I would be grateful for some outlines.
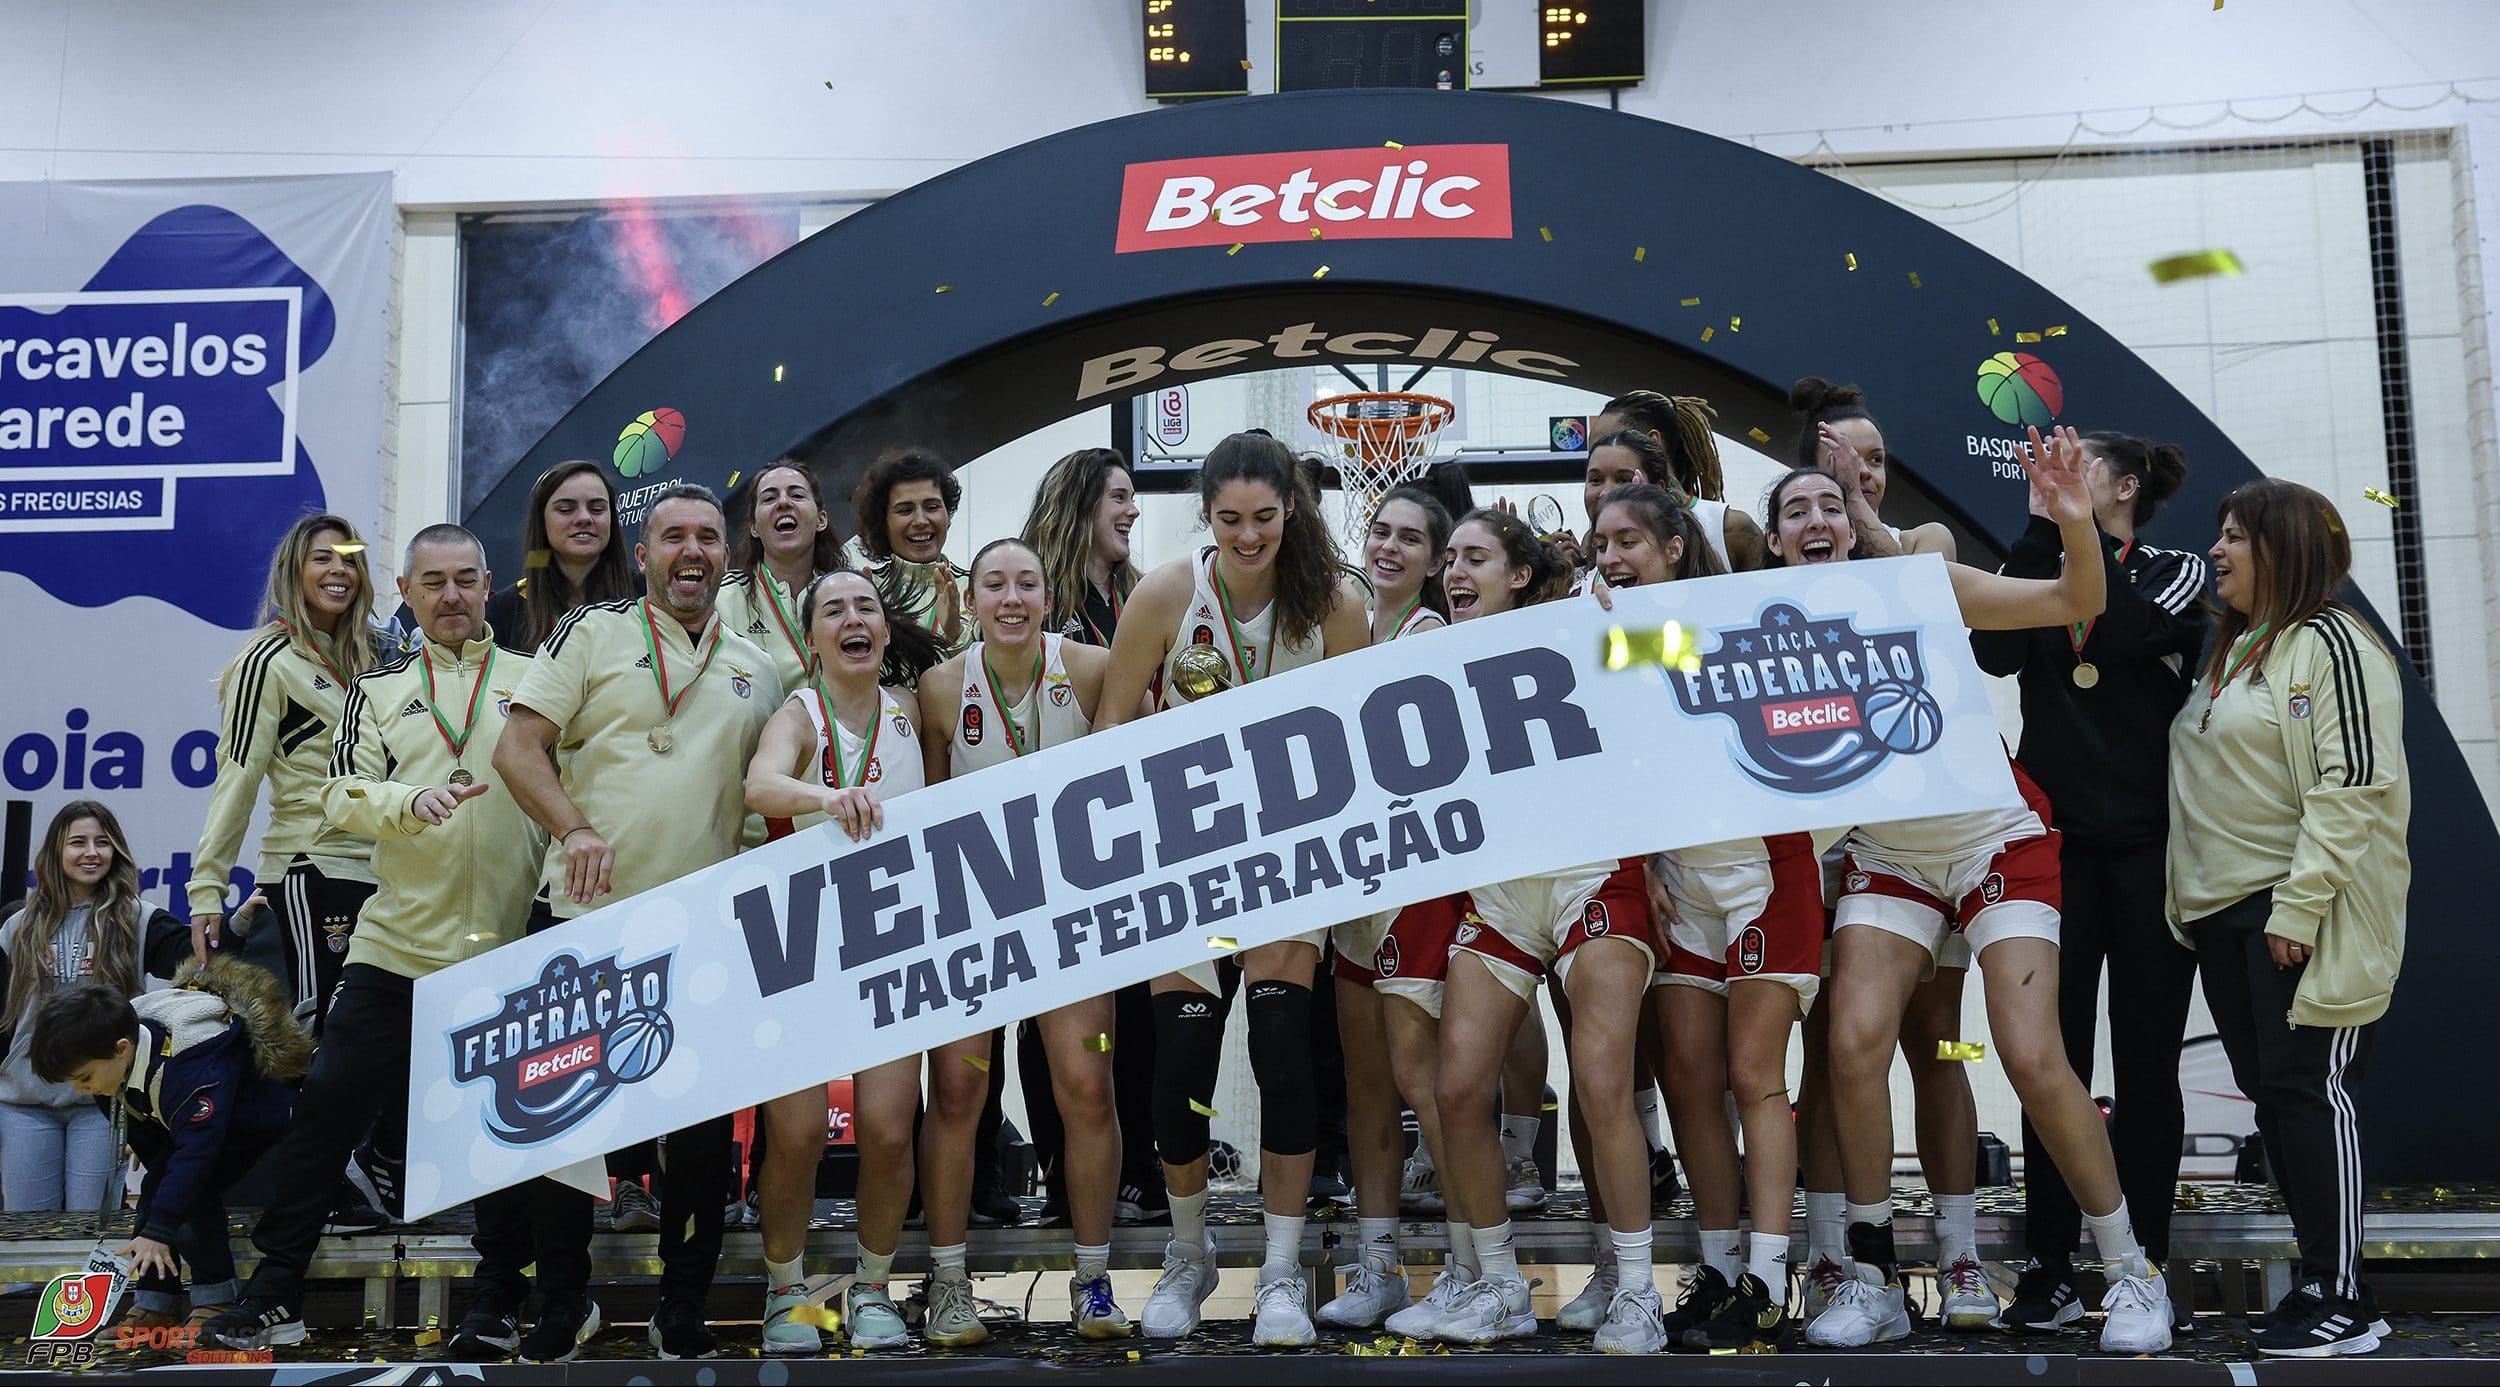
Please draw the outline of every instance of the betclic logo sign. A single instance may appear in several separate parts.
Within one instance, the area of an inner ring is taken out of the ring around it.
[[[1474,144],[1365,148],[1189,158],[1128,165],[1125,171],[1115,250],[1119,253],[1217,245],[1321,239],[1508,238],[1512,233],[1508,145]]]

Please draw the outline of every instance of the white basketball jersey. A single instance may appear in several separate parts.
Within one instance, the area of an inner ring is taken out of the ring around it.
[[[975,642],[964,655],[964,678],[956,726],[952,731],[949,756],[951,774],[959,776],[1083,736],[1091,730],[1063,660],[1063,637],[1044,633],[1042,674],[1017,705],[1007,709],[990,684],[984,658],[986,642]]]
[[[837,788],[849,777],[860,776],[859,763],[864,751],[868,761],[862,782],[883,802],[927,785],[916,721],[917,699],[890,688],[881,688],[882,702],[876,722],[865,736],[853,736],[828,714],[816,688],[808,687],[791,696],[807,713],[816,736],[813,779],[829,788]],[[789,820],[793,832],[828,821],[823,813],[813,813]]]
[[[1382,643],[1406,637],[1420,629],[1433,629],[1446,623],[1446,619],[1429,607],[1418,602],[1406,612],[1395,629],[1382,638]]]
[[[1723,563],[1732,569],[1733,563],[1726,546],[1726,516],[1729,508],[1726,502],[1696,498],[1693,502],[1692,511],[1702,533]]]
[[[1314,663],[1324,655],[1324,644],[1317,631],[1303,644],[1293,645],[1271,640],[1275,617],[1275,602],[1253,615],[1234,614],[1229,634],[1224,604],[1214,585],[1215,547],[1202,547],[1195,562],[1192,599],[1167,654],[1163,672],[1164,706],[1172,706],[1173,669],[1182,651],[1192,644],[1213,646],[1231,666],[1235,686],[1282,671]]]

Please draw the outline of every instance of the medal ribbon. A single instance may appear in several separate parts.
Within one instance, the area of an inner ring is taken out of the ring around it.
[[[830,744],[827,748],[827,759],[833,772],[835,788],[852,788],[864,786],[885,717],[885,702],[881,691],[878,708],[872,714],[870,729],[861,751],[855,774],[846,778],[841,762],[839,741],[841,730],[832,700],[821,678],[812,677],[824,712]]]
[[[644,612],[646,647],[652,661],[652,674],[665,708],[665,720],[672,721],[680,705],[707,670],[720,645],[720,627],[716,616],[711,624],[711,642],[691,680],[672,696],[665,666],[665,658],[648,598],[641,603]]]
[[[313,652],[316,658],[337,682],[343,692],[350,682],[309,633],[299,630],[282,614],[277,614],[273,618],[292,638],[299,641]]]
[[[1105,631],[1092,620],[1089,602],[1080,602],[1080,618],[1097,643],[1105,647],[1110,645],[1113,633]],[[1118,578],[1115,572],[1108,588],[1108,601],[1115,629],[1121,618],[1122,606],[1117,585]]]
[[[1237,670],[1245,684],[1259,677],[1251,673],[1244,655],[1239,626],[1223,579],[1220,557],[1210,560],[1210,568],[1223,612]],[[1262,671],[1273,656],[1275,624],[1271,615],[1271,630],[1266,646],[1267,660],[1262,661]]]
[[[2098,618],[2097,616],[2071,624],[2070,639],[2073,651],[2079,657]],[[2122,567],[2136,542],[2131,538],[2123,543],[2116,556],[2117,560]]]
[[[2270,623],[2264,623],[2242,637],[2238,654],[2230,663],[2226,674],[2219,666],[2209,681],[2209,704],[2218,699],[2220,692],[2234,682],[2238,676],[2258,655],[2262,638],[2270,627]]]
[[[491,642],[469,702],[465,720],[456,738],[436,701],[434,677],[430,659],[430,650],[420,650],[425,682],[425,701],[442,738],[457,762],[463,757],[466,744],[472,737],[479,714],[483,691],[489,681],[495,656]]]
[[[1400,613],[1397,619],[1390,629],[1388,638],[1393,640],[1402,634],[1404,625],[1415,613],[1420,606],[1422,598],[1421,588]]]
[[[982,666],[988,686],[1007,734],[1011,750],[1017,758],[1039,748],[1041,707],[1037,700],[1032,745],[1028,746],[1003,693],[998,675],[989,660],[987,646],[985,641],[982,648]],[[1038,695],[1043,681],[1044,653],[1037,649],[1028,696]]]
[[[768,566],[759,565],[755,576],[766,595],[777,625],[798,658],[803,668],[812,668],[815,663],[814,653],[807,647],[798,629],[796,618],[783,602],[778,585]]]

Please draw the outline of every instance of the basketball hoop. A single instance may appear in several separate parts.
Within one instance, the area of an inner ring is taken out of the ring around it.
[[[1338,465],[1346,503],[1345,535],[1350,543],[1360,544],[1379,499],[1400,482],[1424,469],[1440,433],[1452,422],[1456,410],[1448,400],[1432,395],[1400,392],[1358,392],[1331,397],[1310,405],[1306,416],[1313,427],[1338,439],[1344,456]]]

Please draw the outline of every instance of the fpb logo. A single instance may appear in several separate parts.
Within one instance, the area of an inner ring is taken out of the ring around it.
[[[96,1338],[109,1316],[120,1289],[116,1272],[91,1270],[55,1276],[45,1288],[38,1303],[29,1338],[28,1359],[33,1366],[82,1366],[95,1362]]]
[[[1794,794],[1821,794],[1841,789],[1869,775],[1893,755],[1915,755],[1933,748],[1942,737],[1942,709],[1926,686],[1918,630],[1860,633],[1849,616],[1813,617],[1784,600],[1765,607],[1754,625],[1719,629],[1717,648],[1668,678],[1680,710],[1691,716],[1726,715],[1738,735],[1729,755],[1739,768],[1768,788]]]
[[[664,1065],[673,1047],[674,1025],[667,1009],[671,951],[626,966],[614,955],[589,963],[566,951],[548,959],[536,981],[510,993],[495,1015],[449,1032],[455,1082],[489,1082],[493,1096],[485,1125],[489,1135],[509,1145],[528,1146],[554,1139],[594,1113],[620,1085],[648,1079]]]

